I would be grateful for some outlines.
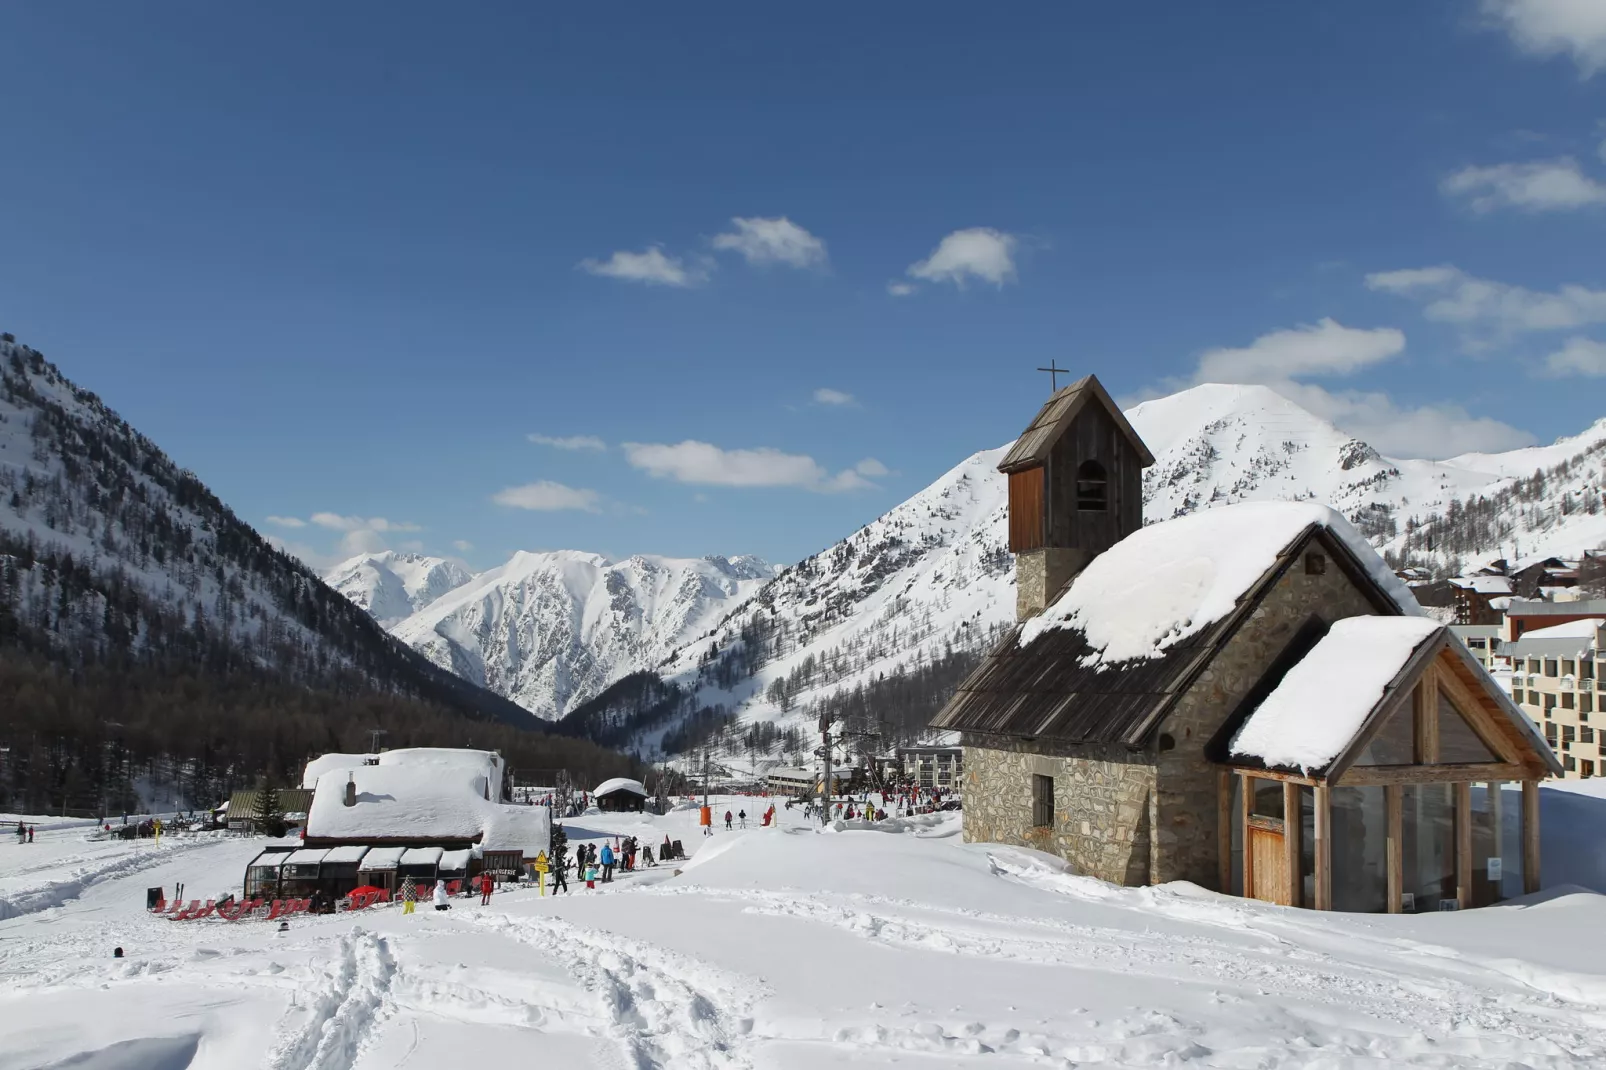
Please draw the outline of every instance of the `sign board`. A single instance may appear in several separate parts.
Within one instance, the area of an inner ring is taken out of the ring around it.
[[[1487,859],[1487,879],[1496,882],[1502,880],[1503,870],[1503,861],[1501,857],[1495,856]]]

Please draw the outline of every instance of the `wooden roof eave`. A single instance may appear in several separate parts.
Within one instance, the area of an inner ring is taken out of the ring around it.
[[[1564,771],[1562,764],[1534,722],[1527,717],[1504,690],[1497,686],[1484,686],[1481,691],[1494,698],[1494,705],[1518,736],[1529,745],[1527,749],[1543,768],[1539,776],[1550,775],[1561,776]],[[1480,675],[1487,676],[1487,672],[1461,643],[1452,637],[1445,647],[1475,679]]]

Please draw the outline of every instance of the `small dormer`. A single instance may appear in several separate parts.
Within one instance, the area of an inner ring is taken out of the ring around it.
[[[1155,462],[1151,453],[1094,375],[1055,391],[998,467],[1009,479],[1009,550],[1017,556],[1017,618],[1023,620],[1040,613],[1088,562],[1142,525],[1142,469]]]

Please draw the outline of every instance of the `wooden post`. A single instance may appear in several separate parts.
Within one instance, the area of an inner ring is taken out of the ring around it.
[[[1301,836],[1300,785],[1284,781],[1283,786],[1284,834],[1283,838],[1284,852],[1284,863],[1288,881],[1287,898],[1288,906],[1301,907],[1302,890],[1300,834]]]
[[[1387,858],[1388,913],[1401,913],[1403,909],[1404,880],[1403,859],[1403,828],[1402,785],[1392,784],[1384,787],[1387,825],[1386,854]]]
[[[1454,783],[1456,888],[1458,909],[1469,909],[1473,904],[1472,866],[1471,783],[1464,781]]]
[[[1540,821],[1539,784],[1537,780],[1523,780],[1522,785],[1522,841],[1524,893],[1539,892],[1541,885]]]
[[[1254,898],[1254,878],[1253,855],[1248,824],[1254,790],[1254,778],[1245,775],[1240,777],[1240,804],[1238,818],[1240,822],[1243,849],[1241,861],[1242,879],[1242,897],[1247,898]]]
[[[1427,671],[1422,674],[1415,692],[1416,712],[1415,724],[1416,758],[1418,764],[1436,764],[1439,758],[1438,693],[1437,665],[1430,665]]]
[[[1314,856],[1315,910],[1332,910],[1331,883],[1331,855],[1330,788],[1325,784],[1317,784],[1314,789]]]
[[[1217,839],[1218,843],[1218,891],[1224,894],[1230,894],[1231,872],[1231,844],[1233,819],[1232,794],[1234,774],[1225,767],[1218,771]]]

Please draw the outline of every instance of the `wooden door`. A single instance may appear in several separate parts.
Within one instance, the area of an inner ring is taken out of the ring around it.
[[[1249,846],[1252,856],[1252,887],[1250,894],[1252,898],[1281,905],[1291,905],[1290,885],[1284,841],[1284,833],[1279,829],[1270,828],[1268,824],[1251,824],[1249,828]]]

